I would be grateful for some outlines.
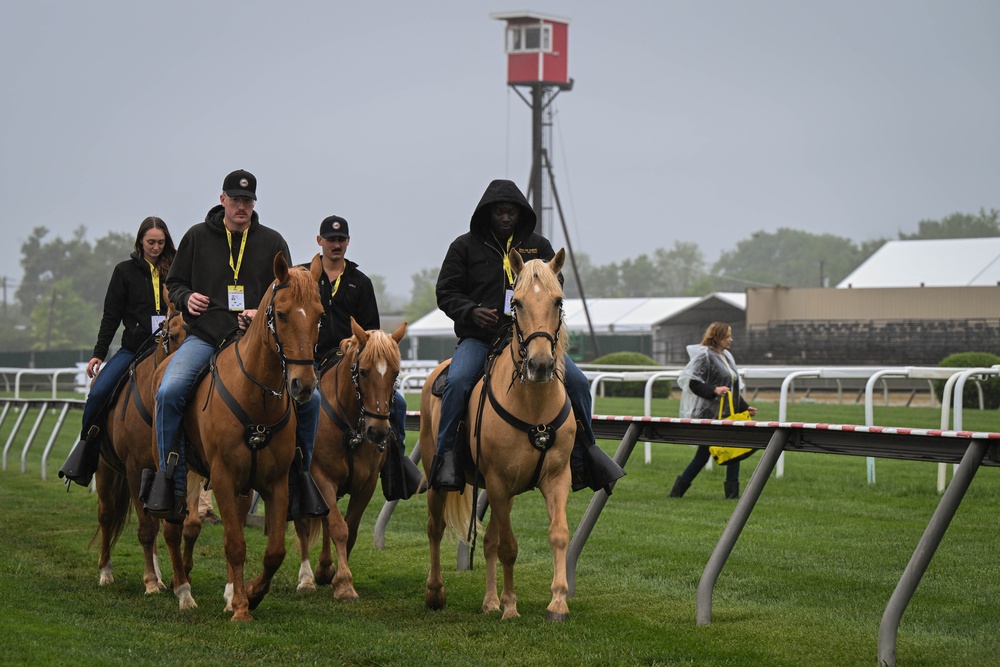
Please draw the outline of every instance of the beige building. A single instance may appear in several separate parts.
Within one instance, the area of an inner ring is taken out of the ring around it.
[[[946,355],[966,351],[1000,353],[1000,238],[955,239],[888,242],[834,289],[751,288],[747,290],[745,339],[734,342],[734,353],[738,352],[744,363],[937,365]]]

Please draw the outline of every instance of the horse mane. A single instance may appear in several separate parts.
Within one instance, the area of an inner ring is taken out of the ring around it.
[[[288,283],[291,294],[296,301],[303,301],[308,300],[311,296],[310,292],[316,291],[316,286],[311,277],[310,270],[304,267],[297,266],[289,268],[288,275]]]
[[[561,304],[563,297],[563,290],[556,274],[548,267],[548,263],[537,259],[526,262],[517,277],[514,286],[514,297],[522,302],[530,298],[528,290],[530,285],[536,285],[549,295],[553,301],[560,300],[560,311],[559,316],[561,325],[555,351],[558,368],[562,370],[564,353],[569,347],[569,332],[565,324]]]
[[[380,330],[367,331],[369,338],[362,353],[367,357],[386,361],[389,372],[398,372],[401,367],[401,358],[398,346],[390,334]],[[342,355],[346,357],[351,351],[359,346],[357,336],[352,336],[341,341],[340,347]]]

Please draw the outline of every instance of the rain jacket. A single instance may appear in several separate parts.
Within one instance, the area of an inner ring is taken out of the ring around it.
[[[526,262],[533,259],[550,260],[555,254],[549,241],[535,232],[536,216],[529,203],[514,183],[508,180],[493,180],[485,191],[471,218],[469,231],[455,239],[450,245],[438,276],[436,294],[438,307],[454,321],[454,330],[458,338],[475,338],[491,344],[500,329],[510,324],[512,318],[504,313],[506,289],[513,288],[503,268],[503,259],[507,252],[507,239],[497,239],[493,233],[491,222],[491,205],[495,203],[512,203],[520,208],[519,220],[510,240],[510,248],[516,248]],[[498,323],[490,328],[479,327],[473,321],[471,313],[478,306],[495,309],[498,316]]]
[[[709,419],[718,419],[720,402],[723,406],[721,419],[730,416],[728,399],[714,395],[715,387],[728,386],[733,393],[733,405],[737,413],[747,410],[748,406],[742,395],[745,386],[742,379],[738,374],[734,358],[728,350],[719,351],[700,344],[686,346],[690,359],[677,382],[682,389],[680,416],[686,418]]]

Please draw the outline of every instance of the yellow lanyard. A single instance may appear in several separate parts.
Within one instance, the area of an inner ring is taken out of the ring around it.
[[[227,226],[226,232],[230,250],[228,254],[230,267],[233,269],[234,275],[234,283],[238,282],[238,276],[240,269],[249,232],[249,228],[243,232],[238,258],[234,266],[232,255],[232,235]]]
[[[506,252],[503,256],[503,267],[510,285],[513,286],[514,282],[514,278],[511,263],[510,265],[509,255],[513,237],[512,235],[507,239]]]
[[[159,273],[156,267],[147,261],[147,263],[150,267],[154,296],[156,312],[159,313],[161,309],[161,297]]]
[[[331,301],[332,303],[332,298],[336,295],[337,291],[338,291],[342,276],[342,272],[337,278],[332,288],[331,293]]]

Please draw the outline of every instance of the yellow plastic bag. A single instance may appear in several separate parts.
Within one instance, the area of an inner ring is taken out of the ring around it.
[[[740,461],[750,456],[755,451],[751,448],[745,448],[718,446],[710,446],[709,451],[717,465],[728,465],[732,463]],[[722,415],[724,408],[726,397],[728,397],[729,415],[726,419],[734,421],[746,421],[751,420],[751,416],[748,410],[738,413],[734,413],[734,408],[732,396],[732,392],[727,392],[725,397],[720,397],[718,416],[717,419],[723,419]]]

